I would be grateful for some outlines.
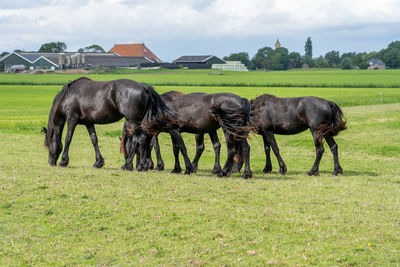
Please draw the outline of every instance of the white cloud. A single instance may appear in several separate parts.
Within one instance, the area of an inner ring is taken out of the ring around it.
[[[115,43],[130,42],[182,42],[199,39],[249,38],[259,37],[302,36],[332,33],[353,32],[357,34],[367,34],[369,29],[376,31],[384,27],[386,32],[391,31],[389,25],[400,23],[400,2],[395,0],[382,0],[378,3],[374,0],[354,0],[350,1],[340,0],[246,0],[140,0],[135,1],[119,0],[71,0],[57,1],[53,0],[32,1],[8,2],[0,11],[0,28],[3,40],[0,44],[0,51],[18,49],[37,50],[42,43],[50,41],[65,41],[70,48],[75,49],[94,43],[111,45]]]

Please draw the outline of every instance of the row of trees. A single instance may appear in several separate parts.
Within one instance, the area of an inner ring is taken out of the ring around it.
[[[65,42],[50,42],[44,44],[40,47],[38,52],[49,52],[58,53],[65,52],[67,48],[67,46]],[[96,44],[93,45],[78,49],[78,52],[95,52],[93,53],[100,52],[105,52],[105,50],[100,46]]]
[[[287,48],[281,47],[274,49],[267,47],[260,48],[256,54],[250,60],[248,53],[244,52],[234,53],[222,58],[225,60],[240,61],[250,69],[254,70],[258,69],[279,70],[285,70],[295,68],[301,68],[303,64],[307,64],[309,67],[324,68],[334,68],[351,69],[356,67],[358,68],[365,69],[369,67],[368,60],[377,58],[381,60],[390,68],[400,68],[400,41],[396,41],[389,44],[387,48],[378,52],[360,53],[351,52],[340,55],[339,51],[331,51],[322,56],[315,58],[312,57],[312,42],[310,37],[308,37],[305,46],[305,53],[303,56],[296,52],[289,52]]]

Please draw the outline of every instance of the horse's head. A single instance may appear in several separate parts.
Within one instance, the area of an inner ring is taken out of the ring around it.
[[[61,138],[61,134],[57,134],[57,132],[53,129],[55,128],[50,127],[47,129],[44,127],[42,127],[41,131],[45,136],[44,146],[48,149],[49,153],[48,160],[49,165],[54,166],[56,165],[58,159],[60,154],[61,154],[63,146],[62,145]]]

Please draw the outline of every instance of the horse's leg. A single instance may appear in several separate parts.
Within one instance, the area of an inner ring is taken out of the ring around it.
[[[148,167],[151,171],[152,170],[154,169],[154,163],[151,156],[151,152],[153,147],[153,141],[152,143],[153,137],[153,136],[150,138],[149,145],[147,153],[147,157]]]
[[[244,139],[240,141],[240,142],[244,156],[245,156],[245,167],[244,172],[242,178],[246,179],[252,177],[252,172],[250,168],[250,147],[247,141],[247,139]]]
[[[197,134],[195,135],[196,145],[196,154],[194,159],[192,163],[192,172],[194,173],[197,171],[198,167],[198,162],[205,148],[204,145],[204,134]]]
[[[333,175],[336,176],[343,173],[343,169],[341,167],[339,163],[338,152],[338,147],[333,137],[329,136],[328,135],[325,139],[327,142],[330,148],[333,155],[334,161],[334,170]]]
[[[133,134],[129,134],[127,138],[126,139],[125,148],[127,152],[127,155],[125,159],[125,164],[121,167],[122,169],[132,171],[133,169],[133,159],[137,152],[139,144],[139,140],[137,135],[138,134],[134,133]],[[125,123],[127,128],[131,129],[135,129],[137,125],[137,124],[131,122],[126,120]]]
[[[77,122],[74,120],[68,120],[67,123],[68,123],[66,136],[65,139],[65,145],[61,160],[59,164],[60,167],[65,167],[67,166],[69,162],[69,158],[68,154],[69,148],[72,138]]]
[[[265,153],[266,157],[266,161],[265,168],[263,170],[264,173],[268,173],[272,172],[272,165],[271,161],[270,154],[271,147],[267,139],[264,135],[262,135],[263,139]]]
[[[280,155],[279,149],[277,144],[273,133],[271,132],[265,132],[263,136],[267,137],[267,141],[270,145],[278,161],[280,168],[279,172],[281,173],[279,174],[284,174],[287,172],[287,168],[283,160]],[[271,168],[272,170],[272,167]]]
[[[150,149],[150,143],[152,136],[146,134],[142,131],[141,130],[139,137],[140,163],[138,168],[136,169],[139,171],[146,171],[149,169],[148,154],[148,153]]]
[[[175,130],[171,130],[170,133],[173,138],[174,138],[184,158],[186,170],[185,170],[184,174],[190,174],[192,170],[192,167],[191,162],[188,156],[186,147],[184,143],[183,139],[179,131]]]
[[[228,155],[227,154],[227,159],[224,166],[222,170],[218,175],[218,177],[229,176],[232,170],[232,169],[234,162],[233,158],[237,151],[236,146],[236,142],[237,142],[232,135],[228,134],[224,131],[226,140],[227,149]]]
[[[220,151],[221,145],[216,131],[212,131],[214,132],[209,132],[209,134],[211,141],[213,144],[214,151],[215,153],[215,159],[214,168],[212,172],[214,174],[220,173],[221,172],[220,159]]]
[[[158,135],[154,135],[156,136],[153,136],[151,143],[154,148],[155,153],[157,158],[157,167],[156,165],[155,170],[161,171],[164,170],[164,163],[161,156],[160,148],[158,139]]]
[[[125,160],[125,163],[121,168],[125,170],[132,171],[133,169],[133,162],[134,156],[135,156],[138,149],[138,144],[137,137],[132,135],[130,143],[128,144],[129,146],[129,150],[127,150],[127,156]]]
[[[307,174],[311,176],[311,175],[315,175],[318,176],[319,174],[319,166],[321,158],[324,152],[324,148],[322,142],[319,141],[317,135],[316,131],[311,130],[313,137],[316,150],[316,158],[314,164],[312,168]]]
[[[95,151],[96,159],[95,163],[94,163],[93,167],[100,168],[103,166],[104,166],[104,159],[101,154],[98,145],[98,140],[95,129],[94,124],[88,124],[84,125],[86,126],[88,132],[93,146]]]
[[[124,155],[125,163],[129,157],[130,149],[131,151],[132,139],[133,137],[127,133],[126,133],[124,138],[122,146],[124,147],[125,153],[124,151]],[[133,171],[133,166],[132,164],[129,166],[125,166],[127,165],[122,166],[122,169],[129,170]],[[121,136],[120,138],[120,143],[121,141]]]
[[[175,139],[172,134],[170,134],[172,143],[173,145],[173,152],[175,161],[175,165],[174,168],[171,173],[180,173],[182,171],[179,160],[179,147]]]

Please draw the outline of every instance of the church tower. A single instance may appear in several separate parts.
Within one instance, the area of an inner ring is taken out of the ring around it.
[[[275,49],[282,47],[281,46],[280,41],[279,43],[279,39],[278,38],[275,44]]]

